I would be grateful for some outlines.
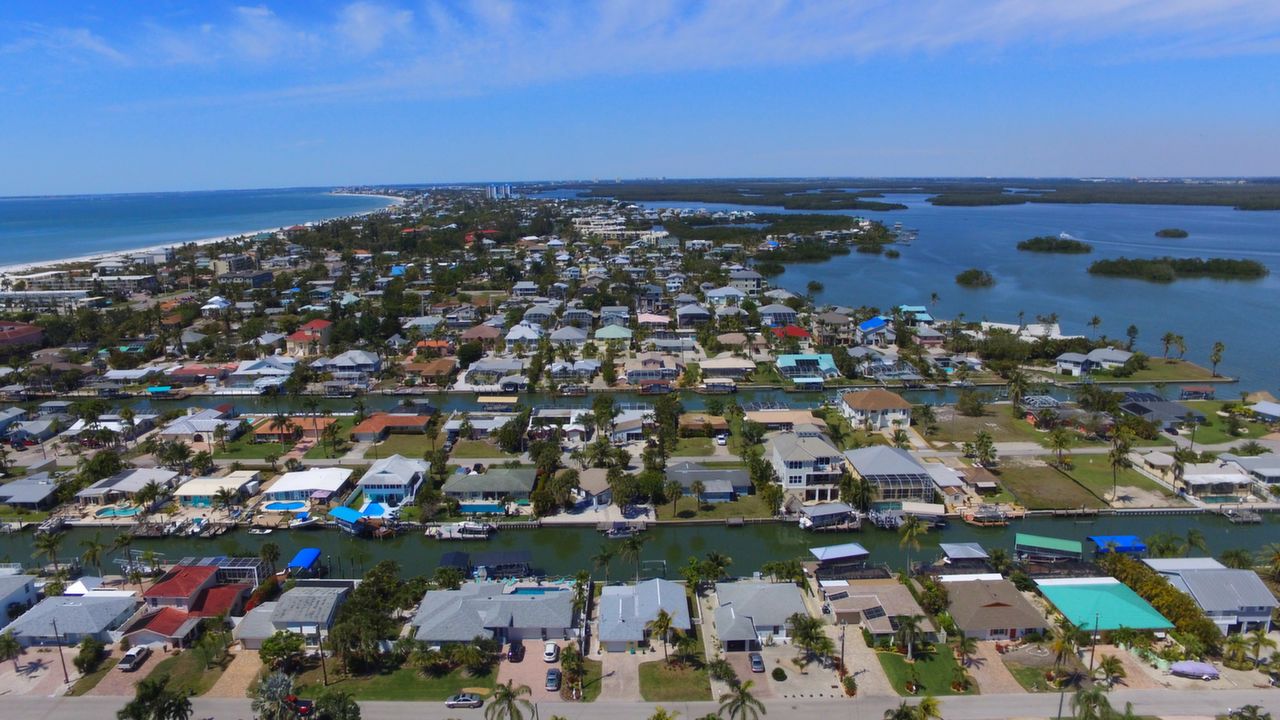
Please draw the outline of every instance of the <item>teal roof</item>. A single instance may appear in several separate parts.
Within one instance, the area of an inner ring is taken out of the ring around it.
[[[1051,580],[1038,582],[1039,590],[1061,613],[1082,630],[1093,631],[1096,617],[1098,630],[1109,631],[1124,627],[1136,630],[1161,630],[1172,629],[1173,625],[1130,588],[1117,580],[1110,578],[1086,578],[1070,580]]]
[[[595,338],[608,340],[613,339],[630,339],[633,333],[628,328],[618,325],[608,325],[599,329],[595,333]]]
[[[1030,547],[1080,555],[1084,554],[1082,542],[1070,540],[1024,533],[1017,533],[1015,537],[1015,547]]]
[[[817,364],[818,368],[825,372],[833,372],[837,369],[832,355],[824,353],[822,354],[786,354],[778,356],[776,362],[779,367],[793,367],[800,362],[813,362]]]

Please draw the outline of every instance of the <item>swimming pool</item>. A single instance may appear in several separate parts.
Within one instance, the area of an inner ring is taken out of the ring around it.
[[[304,509],[307,504],[302,501],[297,501],[281,502],[277,501],[266,504],[263,508],[269,511],[280,512],[295,512]]]
[[[465,503],[460,506],[461,513],[487,513],[496,514],[505,512],[505,505],[498,503]]]
[[[538,596],[556,592],[563,592],[562,588],[523,587],[522,587],[518,587],[509,594],[518,595],[523,595]]]
[[[140,508],[136,507],[121,508],[113,507],[104,507],[95,512],[95,517],[101,518],[112,517],[132,517],[136,515],[140,512]]]

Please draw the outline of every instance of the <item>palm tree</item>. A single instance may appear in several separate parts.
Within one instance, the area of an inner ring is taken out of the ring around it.
[[[925,619],[923,615],[910,615],[898,617],[898,626],[894,636],[897,643],[905,649],[908,662],[914,662],[914,649],[924,635],[924,631],[922,625]]]
[[[1264,649],[1275,649],[1277,645],[1276,641],[1269,638],[1266,631],[1261,628],[1256,628],[1248,633],[1247,641],[1253,655],[1253,661],[1255,666],[1260,665],[1262,659],[1261,654]]]
[[[918,720],[942,720],[940,705],[937,699],[931,695],[927,695],[915,706],[915,715]]]
[[[705,483],[701,480],[694,480],[691,484],[690,488],[692,493],[695,497],[698,507],[701,508],[702,504],[702,498],[706,491]]]
[[[997,572],[1003,574],[1011,567],[1011,561],[1009,557],[1008,551],[1003,548],[995,548],[990,552],[989,559],[992,568]]]
[[[7,660],[13,660],[15,674],[18,670],[18,659],[22,652],[22,648],[21,643],[14,637],[12,629],[0,635],[0,662]]]
[[[593,566],[603,570],[603,580],[602,585],[607,586],[609,568],[610,564],[618,555],[618,549],[615,544],[605,542],[601,547],[599,551],[591,559]]]
[[[900,541],[899,546],[907,549],[907,573],[911,572],[910,550],[920,550],[920,538],[927,533],[927,527],[917,516],[908,514],[903,517],[903,521],[899,528]]]
[[[294,424],[288,415],[281,412],[273,414],[267,425],[271,429],[275,430],[277,435],[285,436],[291,434],[294,428]]]
[[[653,620],[649,621],[646,626],[652,636],[655,635],[660,637],[664,652],[664,660],[669,662],[668,649],[668,641],[670,632],[672,628],[673,618],[665,609],[661,609]]]
[[[1007,382],[1007,387],[1009,398],[1013,406],[1015,414],[1028,389],[1029,381],[1025,373],[1020,370],[1015,369],[1010,372]]]
[[[490,703],[486,707],[484,713],[485,720],[523,720],[525,712],[533,711],[533,704],[523,697],[531,694],[531,689],[525,685],[514,686],[510,679],[506,684],[499,684],[495,685]]]
[[[1118,498],[1118,473],[1120,469],[1132,467],[1132,461],[1128,458],[1132,448],[1126,432],[1120,430],[1114,436],[1111,448],[1108,453],[1108,463],[1112,469],[1113,485],[1112,502],[1116,502]]]
[[[649,537],[644,535],[632,535],[622,540],[619,549],[619,554],[622,558],[634,561],[636,582],[639,583],[639,569],[640,561],[644,545],[648,542]]]
[[[1223,353],[1225,352],[1225,345],[1222,341],[1217,341],[1213,344],[1210,359],[1212,367],[1211,372],[1213,377],[1218,377],[1216,369],[1223,357]]]
[[[963,631],[957,631],[952,641],[957,656],[960,660],[963,667],[968,667],[972,664],[973,656],[976,655],[978,647],[977,639],[966,635]]]
[[[228,511],[235,505],[238,500],[238,495],[237,491],[230,487],[221,487],[215,493],[212,498],[212,504],[214,508],[221,508]]]
[[[1186,534],[1183,555],[1188,554],[1193,548],[1202,552],[1207,552],[1207,544],[1203,532],[1197,528],[1189,528]]]
[[[732,686],[729,692],[722,695],[719,699],[720,706],[716,714],[722,720],[757,720],[768,712],[765,707],[750,691],[755,681],[748,680],[738,685]]]
[[[1259,555],[1259,563],[1266,566],[1273,579],[1280,579],[1280,543],[1272,543],[1263,547]]]
[[[678,502],[683,496],[683,485],[679,482],[675,480],[669,480],[664,486],[664,494],[667,500],[671,501],[672,507],[672,518],[676,517]]]
[[[34,550],[33,557],[39,557],[43,556],[49,560],[53,566],[56,575],[60,570],[57,557],[62,543],[62,535],[55,533],[42,533],[36,535],[34,541]]]
[[[902,701],[898,706],[886,710],[883,714],[884,720],[917,720],[916,709],[905,701]]]
[[[1099,685],[1077,691],[1071,700],[1070,705],[1075,720],[1106,720],[1111,714],[1111,707],[1104,690]]]
[[[262,561],[268,564],[272,575],[276,574],[276,563],[280,558],[280,547],[274,543],[269,542],[263,544],[260,548],[259,557]]]
[[[1226,637],[1223,646],[1223,655],[1224,659],[1236,664],[1243,664],[1248,658],[1248,642],[1242,634],[1234,633]]]
[[[294,686],[292,678],[288,675],[280,672],[275,672],[270,674],[260,682],[254,691],[251,707],[256,717],[262,720],[288,720],[297,714],[291,699],[294,693]]]
[[[1114,655],[1103,655],[1099,661],[1096,673],[1109,687],[1113,686],[1118,681],[1125,678],[1127,674],[1122,662],[1119,658]]]
[[[1102,322],[1102,320],[1098,315],[1093,315],[1087,324],[1096,333]]]
[[[93,538],[82,541],[81,546],[85,549],[81,559],[85,564],[94,566],[98,571],[99,578],[103,575],[102,568],[102,562],[103,558],[109,547],[101,541],[100,535],[96,534]]]
[[[1064,618],[1059,624],[1054,633],[1050,648],[1053,655],[1053,663],[1055,679],[1063,666],[1076,653],[1078,631],[1074,624]]]
[[[1064,427],[1059,426],[1052,429],[1049,433],[1048,437],[1050,448],[1055,451],[1059,467],[1063,466],[1064,458],[1064,454],[1072,445],[1074,441],[1074,435],[1071,431]]]
[[[214,429],[212,434],[215,445],[222,451],[225,453],[226,449],[227,427],[220,422]]]

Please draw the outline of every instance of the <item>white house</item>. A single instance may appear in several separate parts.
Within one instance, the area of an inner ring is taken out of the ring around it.
[[[340,492],[345,486],[352,474],[352,470],[344,468],[328,467],[326,468],[313,468],[300,471],[288,472],[280,476],[264,493],[264,499],[268,501],[288,501],[307,500],[316,495],[331,496]]]
[[[854,428],[869,427],[873,429],[891,428],[897,426],[905,427],[911,423],[911,404],[899,395],[890,391],[878,388],[842,394],[839,404],[839,410]]]

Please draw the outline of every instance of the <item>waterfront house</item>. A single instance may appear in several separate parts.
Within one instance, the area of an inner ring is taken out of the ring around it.
[[[261,482],[261,473],[253,470],[236,470],[220,477],[201,477],[193,478],[180,485],[174,493],[175,498],[182,506],[207,508],[212,507],[215,497],[222,491],[226,490],[232,492],[236,502],[242,501],[256,492]]]
[[[1248,408],[1258,420],[1268,423],[1275,423],[1280,422],[1280,403],[1269,401],[1261,401],[1248,406]]]
[[[517,358],[509,357],[486,357],[472,363],[463,376],[464,381],[471,385],[497,385],[502,378],[523,374],[526,365],[525,361]]]
[[[578,327],[571,325],[567,325],[552,332],[549,337],[550,342],[555,346],[560,347],[567,347],[577,349],[585,345],[588,336],[586,331]]]
[[[1020,560],[1039,563],[1079,562],[1083,560],[1083,545],[1079,541],[1024,533],[1015,533],[1014,556]]]
[[[1161,430],[1176,434],[1186,423],[1203,424],[1207,421],[1204,414],[1178,402],[1167,401],[1154,393],[1130,391],[1126,393],[1119,406],[1121,412],[1135,416],[1154,425]]]
[[[172,471],[156,468],[130,468],[98,481],[75,494],[76,500],[83,505],[108,505],[123,501],[131,500],[140,490],[153,483],[164,491],[170,490],[176,485],[178,474]]]
[[[739,306],[747,296],[743,291],[731,286],[725,286],[726,287],[713,288],[706,291],[705,296],[708,304],[714,308],[735,307]]]
[[[119,629],[134,615],[140,605],[133,596],[87,596],[54,596],[45,598],[0,630],[0,634],[11,633],[22,647],[63,645],[75,646],[87,637],[109,645],[116,641]]]
[[[518,500],[527,500],[533,490],[536,479],[536,470],[531,467],[508,468],[504,467],[492,467],[483,473],[455,473],[446,480],[441,490],[446,496],[463,501],[501,501],[505,499]]]
[[[368,501],[398,506],[414,498],[421,483],[429,472],[430,464],[424,460],[412,459],[397,454],[374,461],[357,484],[363,495]]]
[[[811,354],[783,354],[776,358],[776,367],[781,376],[791,380],[798,388],[821,389],[826,380],[841,377],[832,355],[825,353]]]
[[[320,441],[326,428],[338,421],[332,417],[294,415],[287,418],[287,422],[283,426],[277,425],[275,417],[261,417],[253,423],[252,434],[255,443],[271,443],[292,444],[300,439]]]
[[[597,636],[602,652],[631,652],[647,649],[650,639],[649,625],[663,609],[672,619],[672,630],[689,631],[692,627],[688,601],[684,586],[664,579],[652,579],[633,585],[610,585],[603,588],[599,600]]]
[[[1236,463],[1219,459],[1213,462],[1201,463],[1184,463],[1181,476],[1174,479],[1174,488],[1189,495],[1201,498],[1241,497],[1249,495],[1254,481],[1252,476]]]
[[[218,567],[209,565],[185,565],[180,564],[171,568],[143,593],[143,601],[149,611],[165,607],[172,608],[195,618],[229,616],[239,612],[244,600],[253,589],[252,585],[243,582],[225,583],[220,579]]]
[[[695,462],[685,461],[666,467],[666,480],[679,482],[686,496],[693,496],[693,483],[700,481],[704,484],[700,500],[705,503],[727,502],[750,493],[751,485],[749,474],[744,468],[711,468]]]
[[[231,417],[228,411],[216,408],[200,409],[189,408],[187,414],[179,417],[161,428],[157,433],[160,438],[167,441],[180,441],[190,446],[194,452],[216,450],[215,435],[219,434],[218,428],[222,428],[223,439],[226,443],[233,441],[243,433],[248,425],[239,418]]]
[[[616,324],[610,324],[602,327],[595,331],[594,337],[597,342],[607,343],[612,342],[624,343],[629,343],[634,333],[628,328],[622,325]]]
[[[1258,456],[1241,456],[1230,453],[1223,453],[1219,455],[1219,461],[1232,463],[1250,475],[1256,482],[1271,486],[1280,485],[1280,455],[1273,453],[1269,453]]]
[[[322,319],[314,319],[302,325],[293,333],[286,337],[286,350],[290,355],[303,356],[318,354],[330,341],[332,322]]]
[[[732,271],[729,276],[730,286],[741,291],[747,296],[754,299],[760,297],[766,285],[764,278],[759,272],[747,269]]]
[[[729,378],[735,380],[743,380],[756,369],[755,363],[748,359],[735,356],[731,353],[727,352],[700,362],[700,369],[703,378]]]
[[[265,501],[303,501],[313,499],[330,498],[339,494],[346,486],[353,472],[350,468],[326,467],[284,473],[271,484],[263,493]]]
[[[130,646],[147,645],[167,645],[175,648],[188,647],[198,634],[203,618],[172,607],[165,607],[154,609],[144,608],[142,612],[120,629],[122,641],[128,641]]]
[[[797,315],[796,311],[786,305],[774,303],[763,306],[758,311],[763,325],[770,327],[780,327],[793,324],[797,321]]]
[[[859,626],[877,642],[894,637],[900,620],[909,617],[921,617],[919,624],[926,640],[936,640],[938,629],[931,617],[924,611],[906,586],[894,578],[878,578],[848,579],[820,579],[819,586],[825,602],[830,608],[836,623]]]
[[[896,334],[892,325],[887,318],[877,316],[864,321],[858,324],[854,332],[854,338],[857,344],[883,348],[896,344]]]
[[[712,315],[710,311],[695,302],[677,307],[676,314],[678,327],[685,328],[697,327],[710,322]]]
[[[16,617],[34,605],[40,597],[35,585],[36,579],[33,575],[17,574],[0,575],[0,608],[6,612],[5,617]]]
[[[459,338],[462,342],[476,342],[486,349],[490,349],[494,347],[498,339],[502,334],[500,329],[490,324],[478,324],[462,332]]]
[[[807,616],[808,612],[799,588],[793,583],[776,583],[753,580],[740,580],[736,582],[720,582],[715,585],[717,607],[714,613],[716,630],[723,652],[759,650],[763,646],[788,640],[790,618],[797,614]]]
[[[935,499],[934,482],[929,472],[906,451],[898,448],[877,445],[847,451],[844,455],[853,475],[870,483],[880,500],[914,501],[929,503]]]
[[[1113,348],[1097,348],[1086,354],[1071,352],[1063,353],[1054,359],[1057,373],[1075,377],[1086,376],[1098,370],[1113,370],[1124,366],[1132,357],[1134,353]]]
[[[653,353],[641,353],[634,358],[626,360],[624,364],[624,370],[627,384],[636,385],[649,381],[675,381],[684,370],[684,363],[676,356]]]
[[[1040,593],[1068,620],[1081,630],[1088,632],[1096,631],[1108,632],[1125,628],[1138,631],[1166,631],[1174,628],[1170,622],[1125,584],[1112,577],[1079,577],[1069,578],[1039,579],[1035,581]]]
[[[448,384],[458,368],[458,359],[451,357],[438,357],[424,361],[407,362],[402,365],[406,377],[413,378],[422,383],[443,386]]]
[[[1015,640],[1030,633],[1044,633],[1050,628],[1044,617],[1018,590],[1010,581],[1003,579],[974,579],[946,583],[950,614],[957,626],[966,636],[980,640]]]
[[[542,326],[525,322],[521,322],[512,327],[505,336],[505,345],[508,352],[515,353],[522,350],[527,352],[535,350],[545,333]]]
[[[910,425],[912,405],[899,395],[890,391],[878,388],[846,393],[841,396],[838,408],[853,428],[869,428],[875,430]]]
[[[319,358],[311,364],[312,368],[320,372],[332,375],[334,379],[361,382],[367,381],[369,376],[379,372],[382,368],[381,358],[376,354],[368,351],[360,350],[349,350],[331,358]]]
[[[849,573],[860,571],[865,567],[869,558],[869,552],[857,542],[836,545],[810,548],[810,553],[817,564],[815,572],[818,577],[839,577]]]
[[[786,494],[807,502],[836,500],[839,494],[838,485],[844,468],[840,452],[823,434],[806,426],[799,426],[796,431],[783,431],[765,438],[764,457],[772,466]]]
[[[56,505],[56,493],[59,483],[47,472],[40,472],[13,480],[0,486],[0,504],[28,510],[46,510]]]
[[[1247,633],[1256,629],[1266,632],[1271,631],[1272,617],[1278,606],[1276,598],[1253,570],[1228,568],[1213,558],[1149,558],[1142,561],[1162,575],[1176,588],[1191,597],[1210,620],[1216,624],[1225,636],[1237,633]]]
[[[568,588],[540,587],[534,592],[522,592],[521,588],[495,582],[468,582],[456,590],[429,590],[423,597],[409,625],[415,639],[430,645],[443,645],[453,643],[472,643],[476,637],[492,638],[500,644],[517,643],[528,640],[543,641],[577,637],[578,631],[573,605],[573,591]]]
[[[300,584],[284,592],[277,601],[264,603],[247,613],[233,631],[233,638],[241,642],[244,648],[254,650],[260,649],[263,641],[278,631],[292,632],[303,636],[306,648],[317,648],[323,638],[327,637],[339,609],[348,596],[354,582],[330,581],[327,585]]]
[[[424,434],[431,418],[427,415],[403,413],[374,413],[353,427],[351,431],[351,439],[357,442],[379,442],[385,440],[389,434]]]

